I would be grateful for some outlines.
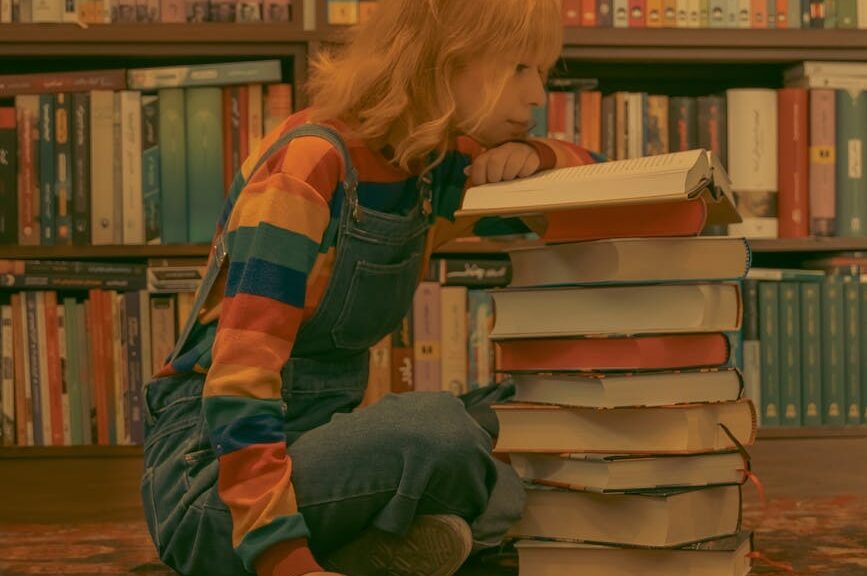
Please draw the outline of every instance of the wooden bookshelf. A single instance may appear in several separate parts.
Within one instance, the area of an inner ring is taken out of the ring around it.
[[[41,259],[45,260],[62,259],[88,260],[93,259],[136,259],[190,257],[207,257],[210,247],[206,244],[180,244],[176,245],[135,245],[77,246],[55,246],[51,247],[41,246],[0,246],[0,259]]]

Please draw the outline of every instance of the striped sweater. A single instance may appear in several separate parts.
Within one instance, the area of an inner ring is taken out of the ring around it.
[[[285,448],[280,372],[291,354],[296,333],[303,322],[312,316],[327,286],[335,259],[336,230],[343,200],[333,200],[343,168],[339,151],[323,139],[302,136],[281,149],[251,178],[237,196],[229,200],[218,230],[228,230],[228,265],[224,267],[180,356],[161,370],[159,376],[190,372],[206,373],[203,407],[213,446],[219,461],[218,493],[231,512],[233,545],[247,568],[263,576],[290,576],[320,570],[307,547],[308,530],[298,509],[291,481],[292,464]],[[346,126],[336,122],[331,124],[343,135],[359,177],[358,193],[361,204],[378,210],[395,212],[413,204],[417,197],[415,176],[389,164],[384,157],[350,134]],[[460,233],[452,220],[467,180],[463,171],[483,149],[469,138],[460,138],[433,175],[435,181],[445,185],[434,202],[435,223],[428,235],[427,257],[436,245]],[[546,168],[584,164],[596,160],[586,150],[560,141],[530,140]],[[241,167],[245,178],[256,164],[258,157],[284,132],[306,121],[303,110],[287,119]]]

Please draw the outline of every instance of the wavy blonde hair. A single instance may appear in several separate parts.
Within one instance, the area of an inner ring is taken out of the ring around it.
[[[537,59],[549,68],[554,65],[562,49],[562,30],[560,0],[380,0],[372,18],[349,33],[346,43],[331,53],[323,51],[314,60],[308,86],[311,104],[311,122],[338,119],[348,122],[362,138],[369,142],[389,142],[402,137],[393,152],[393,162],[408,172],[423,165],[427,170],[440,162],[456,133],[469,133],[484,122],[487,113],[500,97],[517,63],[528,56]],[[479,89],[485,103],[477,117],[466,119],[458,127],[455,117],[456,104],[452,84],[455,74],[465,66],[480,60],[490,63],[479,82]]]

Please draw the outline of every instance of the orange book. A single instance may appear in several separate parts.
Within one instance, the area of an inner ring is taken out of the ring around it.
[[[694,236],[699,234],[708,222],[708,209],[705,199],[700,197],[690,200],[660,203],[589,207],[587,208],[552,212],[547,215],[548,225],[541,238],[547,243],[570,242],[612,238],[684,236]]]
[[[561,9],[562,13],[563,25],[567,27],[580,27],[582,18],[582,0],[563,0]]]
[[[646,8],[645,23],[647,27],[662,27],[663,23],[663,0],[646,0]]]
[[[767,4],[766,0],[751,0],[751,11],[750,28],[768,28],[768,21]]]
[[[721,333],[614,338],[570,338],[502,340],[496,343],[501,358],[497,369],[502,372],[551,371],[638,370],[664,370],[724,366],[730,358],[730,346],[727,337]]]
[[[778,90],[778,123],[779,145],[778,176],[778,204],[779,238],[804,238],[809,236],[809,200],[808,196],[809,180],[809,138],[808,131],[809,115],[807,90],[799,88],[786,88]]]
[[[581,0],[581,27],[597,27],[597,17],[596,0]]]
[[[32,416],[30,404],[27,400],[26,389],[29,385],[24,365],[26,353],[24,339],[24,332],[25,328],[22,319],[24,315],[23,308],[22,295],[14,292],[11,296],[11,303],[13,318],[13,362],[15,405],[16,446],[25,446],[32,445],[32,432],[28,435],[28,420],[32,431]]]
[[[51,425],[51,445],[60,446],[64,445],[64,432],[62,392],[62,377],[61,373],[56,293],[52,291],[41,292],[43,294],[45,311],[44,313],[46,342],[46,349],[48,373],[47,373],[49,396],[50,415],[43,415],[43,417],[50,417]]]
[[[89,332],[91,339],[91,361],[93,385],[93,405],[95,409],[96,433],[94,440],[97,445],[109,445],[108,405],[107,394],[108,382],[106,376],[107,372],[106,367],[108,353],[106,349],[104,332],[105,316],[107,311],[103,307],[104,293],[100,290],[90,290],[86,308],[88,319]]]

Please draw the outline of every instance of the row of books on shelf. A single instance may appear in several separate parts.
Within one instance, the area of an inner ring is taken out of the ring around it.
[[[667,28],[794,29],[803,28],[826,29],[844,29],[867,28],[867,2],[861,0],[620,0],[563,0],[562,6],[564,23],[567,27]]]
[[[743,221],[732,226],[729,233],[755,238],[826,236],[867,236],[867,174],[859,168],[867,161],[867,147],[863,146],[867,131],[867,66],[862,64],[806,62],[786,73],[787,89],[730,89],[724,94],[693,98],[624,92],[603,95],[597,90],[559,90],[549,92],[547,109],[540,112],[536,134],[573,141],[613,159],[630,159],[701,147],[714,151],[728,172],[737,207]]]
[[[292,85],[280,82],[280,62],[266,61],[158,69],[70,73],[53,85],[49,74],[0,78],[0,97],[9,95],[9,106],[0,105],[0,179],[0,243],[24,245],[74,245],[204,243],[210,240],[228,189],[243,160],[259,146],[264,134],[292,112]],[[86,89],[91,84],[103,84],[101,89]],[[187,81],[207,75],[207,81]]]
[[[598,575],[617,574],[742,575],[750,572],[751,534],[741,528],[741,486],[749,472],[747,448],[753,443],[756,427],[754,406],[744,396],[740,374],[732,366],[727,332],[737,331],[741,325],[740,282],[750,268],[750,247],[744,238],[702,237],[662,228],[654,237],[616,238],[605,225],[595,241],[574,241],[584,233],[563,224],[565,241],[511,252],[512,272],[508,287],[491,292],[496,312],[491,337],[499,349],[499,369],[514,380],[515,400],[494,407],[500,426],[495,450],[508,456],[517,474],[527,483],[527,499],[522,518],[513,528],[522,576],[560,572]],[[671,207],[671,199],[715,191],[714,205],[725,206],[723,222],[737,220],[724,169],[703,150],[559,170],[527,180],[469,188],[458,216],[544,213],[550,218],[560,212],[607,207],[612,220],[618,211]]]
[[[742,359],[744,378],[759,409],[759,422],[764,427],[785,426],[855,425],[867,422],[867,372],[864,368],[867,356],[867,276],[859,273],[841,274],[836,267],[828,273],[824,270],[757,270],[746,279],[744,287],[744,328],[742,332]],[[867,258],[861,257],[862,264],[867,264]]]
[[[0,306],[0,345],[3,367],[0,389],[0,435],[0,446],[53,446],[91,444],[107,445],[140,444],[143,440],[142,387],[169,354],[178,330],[178,317],[184,318],[193,302],[192,293],[152,295],[145,291],[117,292],[92,288],[83,299],[47,291],[24,291],[12,294],[7,303]]]

